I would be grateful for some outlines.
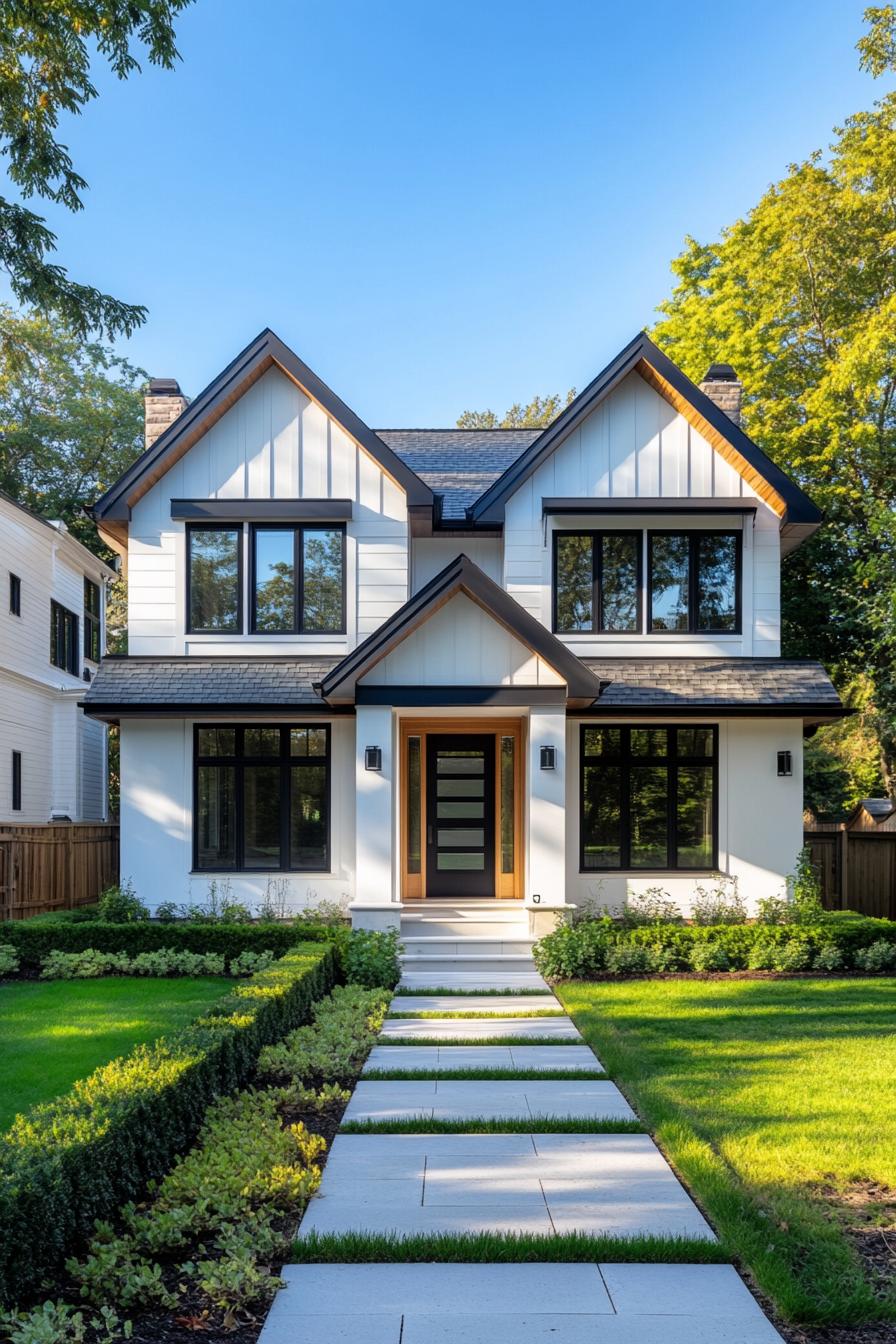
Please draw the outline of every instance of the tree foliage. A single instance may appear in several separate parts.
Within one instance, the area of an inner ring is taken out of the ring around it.
[[[551,423],[563,409],[571,403],[577,393],[571,388],[563,398],[560,394],[551,394],[545,397],[535,396],[526,406],[515,402],[501,418],[493,410],[477,411],[464,411],[457,420],[457,427],[465,429],[493,429],[545,427]]]
[[[677,282],[653,334],[663,350],[697,381],[715,359],[732,363],[745,383],[745,429],[819,504],[828,518],[821,532],[783,566],[784,653],[822,658],[843,687],[861,673],[869,679],[870,699],[865,718],[877,731],[885,786],[896,787],[896,93],[890,92],[870,110],[849,117],[825,156],[817,151],[770,188],[751,211],[707,245],[690,238],[672,266]],[[896,62],[896,11],[889,7],[865,11],[870,30],[860,45],[863,64],[878,75]]]
[[[0,266],[7,271],[13,295],[24,306],[55,315],[72,331],[85,338],[91,331],[108,337],[130,333],[145,319],[146,309],[119,300],[71,279],[63,268],[50,260],[58,241],[44,219],[21,202],[36,195],[74,212],[81,209],[86,182],[76,171],[67,146],[58,139],[60,116],[80,113],[98,94],[90,76],[91,51],[105,59],[119,80],[141,70],[133,48],[144,49],[151,63],[170,69],[178,58],[172,22],[192,0],[13,0],[5,0],[0,6],[0,150],[6,156],[8,177],[23,200],[0,199]],[[13,333],[0,326],[0,339],[9,344]]]

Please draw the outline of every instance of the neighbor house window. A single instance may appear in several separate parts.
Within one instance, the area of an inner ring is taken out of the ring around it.
[[[641,629],[640,609],[642,533],[635,531],[618,532],[554,533],[554,629],[559,633],[597,632],[637,633]]]
[[[195,728],[194,867],[202,871],[323,871],[329,867],[330,736],[328,726],[227,726]]]
[[[79,671],[78,638],[78,617],[56,601],[51,601],[51,664],[76,676]]]
[[[9,608],[10,614],[19,617],[21,616],[21,581],[18,575],[11,573],[9,575]]]
[[[345,531],[337,527],[259,527],[252,530],[252,631],[265,634],[298,634],[343,633],[345,629]]]
[[[242,579],[242,528],[197,526],[187,528],[187,571],[188,575],[187,604],[189,633],[242,633],[241,583]]]
[[[99,662],[101,649],[100,636],[100,585],[85,577],[84,584],[84,657],[94,662]]]
[[[740,533],[704,532],[689,533],[671,532],[653,532],[648,535],[649,608],[649,630],[654,633],[737,633],[740,628]]]
[[[717,760],[716,730],[713,726],[689,727],[661,726],[585,726],[581,727],[581,837],[580,870],[587,873],[611,870],[667,871],[712,869],[716,866]]]
[[[12,811],[22,811],[22,753],[13,749],[11,756],[11,785]]]

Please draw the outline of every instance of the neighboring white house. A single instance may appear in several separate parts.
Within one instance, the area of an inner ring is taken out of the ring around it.
[[[51,820],[100,821],[107,817],[107,728],[102,722],[85,718],[79,708],[86,682],[95,674],[105,647],[105,591],[116,574],[70,534],[62,521],[48,521],[0,492],[0,824],[44,824]]]
[[[698,389],[641,334],[544,431],[371,430],[270,331],[264,332],[190,405],[173,381],[155,381],[147,399],[147,451],[95,505],[96,523],[129,567],[129,656],[105,659],[84,700],[88,717],[121,724],[122,870],[147,902],[203,899],[211,880],[228,879],[233,896],[255,905],[274,889],[296,908],[315,898],[349,896],[359,925],[397,925],[402,904],[474,897],[517,900],[534,913],[594,897],[613,907],[629,892],[660,885],[685,903],[715,873],[735,875],[749,901],[779,891],[802,845],[803,731],[843,713],[837,694],[818,663],[780,659],[780,560],[822,521],[812,502],[739,429],[740,384],[728,366],[714,366]]]

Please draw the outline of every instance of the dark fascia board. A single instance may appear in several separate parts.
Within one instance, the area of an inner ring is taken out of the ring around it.
[[[542,502],[543,515],[628,514],[722,514],[742,515],[755,514],[758,506],[756,500],[742,499],[724,499],[701,497],[683,498],[679,497],[605,498],[545,497]]]
[[[607,706],[601,703],[591,708],[569,710],[569,716],[578,718],[587,717],[597,721],[608,717],[625,719],[700,718],[752,718],[797,719],[805,723],[833,721],[851,716],[855,711],[842,706],[809,702],[786,705],[705,702],[692,704],[618,705]]]
[[[163,467],[165,458],[173,455],[186,435],[202,433],[202,425],[234,397],[243,383],[247,384],[274,363],[279,365],[303,387],[405,490],[409,504],[432,505],[432,491],[306,364],[269,329],[265,329],[200,393],[164,432],[100,498],[93,506],[92,515],[96,520],[111,519],[126,521],[129,517],[127,498],[143,476],[153,468]]]
[[[466,593],[514,636],[546,660],[566,682],[568,698],[592,701],[600,694],[600,681],[569,649],[466,556],[462,553],[454,559],[377,630],[321,679],[320,692],[327,699],[351,676],[356,679],[385,655],[425,619],[428,611],[437,608],[458,593]]]
[[[351,519],[353,515],[353,501],[349,499],[228,499],[207,500],[195,499],[171,499],[171,518],[175,520],[196,521],[299,521],[310,520],[339,521]]]
[[[478,521],[496,522],[502,519],[505,502],[545,459],[643,359],[683,397],[770,485],[786,504],[785,523],[821,524],[822,515],[806,494],[657,347],[642,331],[619,354],[576,398],[480,498],[471,508],[471,517]]]
[[[408,707],[473,706],[521,706],[565,702],[566,696],[562,687],[492,686],[455,686],[451,685],[433,686],[391,686],[361,686],[356,689],[355,701],[357,705],[374,705]]]
[[[297,702],[279,701],[274,705],[254,702],[250,705],[236,702],[215,702],[143,703],[91,702],[82,700],[77,703],[87,717],[114,723],[123,718],[206,718],[210,716],[225,716],[236,721],[244,719],[280,719],[285,714],[292,716],[333,717],[355,712],[352,706],[335,706]]]

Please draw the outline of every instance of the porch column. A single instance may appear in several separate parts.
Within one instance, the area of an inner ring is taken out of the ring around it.
[[[350,907],[354,927],[373,929],[399,928],[400,906],[396,898],[395,795],[397,776],[397,755],[395,750],[392,711],[388,706],[357,706],[355,719],[356,741],[355,783],[356,797],[356,835],[355,898]],[[381,770],[368,769],[364,760],[367,747],[379,748],[381,755]]]
[[[565,769],[566,715],[565,704],[533,706],[530,712],[528,741],[527,820],[528,856],[525,897],[530,914],[530,931],[539,937],[554,927],[557,919],[556,908],[566,905],[566,802]],[[540,752],[543,747],[554,747],[555,764],[553,769],[542,769]]]

